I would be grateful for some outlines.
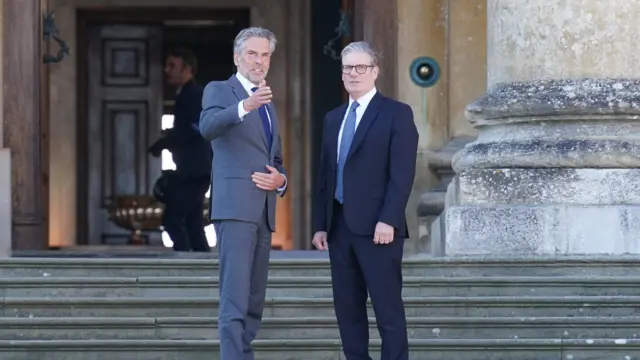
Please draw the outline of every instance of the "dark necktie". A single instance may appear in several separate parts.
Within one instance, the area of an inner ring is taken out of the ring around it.
[[[267,105],[262,105],[262,106],[258,108],[258,111],[260,116],[267,141],[268,147],[270,149],[272,141],[272,134],[270,122],[269,120]],[[254,93],[258,88],[259,87],[255,87],[251,89]]]
[[[352,104],[346,117],[342,133],[341,141],[339,147],[339,151],[337,168],[336,181],[335,198],[339,203],[343,204],[343,172],[346,161],[355,132],[356,114],[356,110],[359,105],[355,100]]]

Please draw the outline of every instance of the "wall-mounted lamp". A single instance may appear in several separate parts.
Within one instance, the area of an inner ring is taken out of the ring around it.
[[[441,72],[439,64],[434,58],[428,57],[419,57],[412,62],[410,68],[410,76],[412,81],[417,85],[422,88],[422,103],[423,117],[427,122],[427,88],[434,86],[439,80]]]

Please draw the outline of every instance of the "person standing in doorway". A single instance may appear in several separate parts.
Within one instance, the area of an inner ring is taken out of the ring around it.
[[[166,59],[165,68],[167,83],[176,88],[175,104],[173,109],[174,119],[173,128],[166,130],[161,138],[150,147],[149,151],[155,156],[159,157],[164,149],[170,150],[177,170],[168,178],[164,196],[165,207],[163,217],[163,225],[172,240],[174,250],[182,252],[211,252],[204,229],[205,223],[203,214],[205,198],[210,185],[212,150],[210,143],[201,136],[198,128],[203,92],[202,87],[195,82],[194,77],[197,71],[197,58],[189,49],[178,48],[169,51]]]
[[[220,358],[226,360],[254,360],[252,345],[261,324],[266,292],[272,234],[275,230],[276,195],[285,196],[287,184],[282,155],[282,147],[276,110],[272,102],[272,91],[265,81],[276,44],[275,34],[268,30],[257,26],[242,30],[235,39],[233,58],[238,71],[226,81],[214,81],[205,86],[200,124],[200,130],[205,139],[212,142],[215,156],[212,181],[212,211],[211,215],[217,235],[219,256],[219,288],[220,300],[219,317]]]
[[[382,360],[409,360],[409,354],[405,312],[402,297],[402,265],[404,239],[409,237],[406,221],[405,210],[414,181],[418,142],[419,138],[410,106],[382,95],[376,90],[375,83],[379,73],[378,57],[367,42],[354,42],[345,47],[342,52],[342,80],[350,97],[347,103],[329,112],[325,117],[314,226],[315,233],[312,242],[317,249],[329,251],[334,304],[343,350],[347,360],[371,360],[368,350],[369,340],[369,328],[367,312],[367,299],[370,295],[382,343]]]

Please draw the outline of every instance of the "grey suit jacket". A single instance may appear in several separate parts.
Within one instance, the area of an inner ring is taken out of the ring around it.
[[[282,158],[282,148],[277,116],[273,105],[269,103],[273,137],[270,152],[258,111],[254,110],[240,119],[238,115],[238,103],[249,96],[234,73],[227,81],[211,81],[205,88],[203,97],[199,128],[203,137],[212,142],[213,155],[211,199],[212,203],[211,220],[237,220],[257,223],[262,221],[263,210],[267,207],[268,220],[271,230],[275,232],[275,219],[276,191],[267,192],[256,187],[251,178],[254,172],[268,172],[265,165],[270,164],[286,176]],[[285,196],[286,188],[278,195]]]

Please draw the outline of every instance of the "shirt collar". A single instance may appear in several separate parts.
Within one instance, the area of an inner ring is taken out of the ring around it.
[[[237,72],[236,75],[236,77],[239,81],[248,94],[251,94],[254,87],[256,87],[256,85],[252,83],[244,76],[241,73]]]
[[[372,89],[357,100],[360,109],[366,109],[366,108],[370,102],[377,92],[377,90],[375,86],[373,89]],[[349,99],[349,109],[355,100],[351,97]]]

